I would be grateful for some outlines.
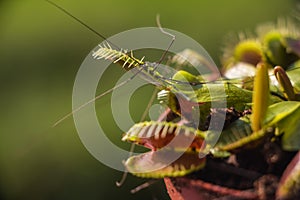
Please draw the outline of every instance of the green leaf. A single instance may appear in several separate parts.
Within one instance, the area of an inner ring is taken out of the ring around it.
[[[229,152],[244,148],[252,148],[254,147],[266,137],[273,133],[270,131],[268,127],[264,127],[260,130],[256,132],[251,131],[251,126],[249,118],[249,116],[244,116],[235,121],[227,128],[222,132],[218,142],[215,148],[212,152],[213,154],[218,153],[217,156],[222,155],[226,156],[226,152]]]
[[[273,126],[277,128],[277,135],[283,134],[282,139],[282,146],[284,150],[292,151],[300,149],[300,122],[299,124],[300,118],[300,102],[292,101],[284,101],[286,102],[282,102],[269,106],[264,124],[268,127]]]
[[[242,117],[230,124],[231,125],[224,130],[223,130],[218,141],[216,145],[217,148],[221,148],[225,147],[242,139],[252,134],[252,132],[249,118],[247,117]]]
[[[224,151],[230,151],[235,150],[239,148],[244,148],[247,144],[251,144],[259,142],[262,139],[266,137],[268,133],[272,133],[271,127],[276,128],[276,136],[282,135],[282,146],[284,150],[293,151],[300,149],[300,102],[290,101],[286,101],[284,102],[277,103],[268,107],[265,120],[263,123],[263,128],[256,132],[252,132],[249,119],[245,116],[240,118],[231,124],[227,129],[223,131],[216,146],[212,152],[218,153]],[[206,138],[209,139],[209,136]]]
[[[295,92],[298,93],[300,92],[300,75],[299,77],[300,71],[300,61],[295,62],[292,66],[290,66],[286,72],[292,83],[294,88]]]

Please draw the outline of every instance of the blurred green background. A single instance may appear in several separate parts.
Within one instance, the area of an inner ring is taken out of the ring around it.
[[[71,111],[72,95],[72,88],[76,73],[86,55],[103,40],[43,0],[9,0],[0,2],[0,85],[1,91],[0,106],[1,110],[0,127],[0,199],[110,199],[114,198],[131,199],[168,199],[164,186],[161,181],[146,189],[134,195],[130,194],[130,190],[145,181],[131,176],[122,188],[115,187],[115,182],[120,179],[122,173],[105,166],[91,156],[82,144],[76,132],[72,118],[67,119],[55,128],[51,128],[52,124],[65,114]],[[222,1],[218,0],[166,1],[153,0],[149,1],[102,1],[92,0],[88,1],[56,0],[58,4],[71,12],[103,35],[110,36],[128,29],[146,26],[156,26],[155,19],[156,13],[160,14],[163,26],[187,34],[204,46],[218,64],[222,45],[223,38],[227,33],[242,30],[253,30],[256,25],[265,22],[274,22],[279,17],[289,16],[296,11],[297,0],[254,0],[248,1],[232,0]],[[109,133],[112,141],[124,148],[130,147],[120,141],[122,132],[116,127],[109,114],[110,100],[106,97],[97,102],[97,110],[108,115],[99,117]],[[116,76],[120,76],[122,72],[119,68],[111,71]],[[138,100],[143,104],[152,95],[147,93],[144,100]],[[107,80],[107,88],[112,87],[109,75]],[[139,115],[141,110],[137,108]]]

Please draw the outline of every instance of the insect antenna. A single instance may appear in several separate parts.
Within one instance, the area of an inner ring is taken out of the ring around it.
[[[157,63],[158,63],[157,65],[161,63],[164,59],[167,53],[168,53],[176,38],[175,35],[172,34],[164,30],[161,25],[160,20],[160,15],[158,14],[157,13],[156,20],[157,25],[161,32],[172,37],[172,40],[171,40],[169,45],[167,49],[166,49]],[[154,67],[157,68],[157,67],[158,66]]]
[[[106,41],[119,50],[120,50],[120,47],[119,47],[115,44],[110,41],[103,35],[98,32],[94,29],[78,18],[76,17],[71,13],[62,7],[50,0],[44,0],[61,11],[73,19],[78,22],[83,26],[98,36]]]

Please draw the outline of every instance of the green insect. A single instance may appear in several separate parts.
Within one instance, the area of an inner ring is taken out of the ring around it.
[[[124,69],[129,70],[135,67],[142,75],[152,78],[161,90],[158,94],[158,98],[162,104],[167,105],[166,120],[143,122],[137,123],[124,135],[122,140],[127,141],[150,148],[152,151],[136,156],[130,157],[125,163],[127,170],[138,177],[157,178],[184,176],[201,169],[205,169],[207,159],[226,159],[241,152],[262,147],[264,143],[279,142],[282,151],[297,152],[300,148],[300,129],[299,125],[300,115],[300,70],[299,51],[300,32],[289,32],[285,30],[280,30],[276,27],[258,38],[243,40],[236,45],[232,50],[223,57],[224,73],[224,78],[208,82],[201,77],[187,72],[189,63],[177,61],[178,55],[174,55],[171,64],[182,69],[170,77],[165,77],[156,70],[156,64],[140,60],[125,52],[117,51],[109,46],[102,46],[92,55],[97,59],[110,59],[114,62],[121,64]],[[300,175],[299,164],[299,153],[284,175],[277,189],[277,199],[294,198],[300,195],[300,186],[299,179]],[[219,115],[226,115],[224,127],[216,144],[212,147],[209,142],[217,132],[214,128],[207,129],[208,118]],[[212,103],[224,100],[225,97],[228,106],[223,109],[215,109],[211,107]],[[186,50],[179,55],[197,58],[198,54],[191,50]],[[175,155],[179,158],[169,164],[169,157]],[[193,121],[195,115],[201,117],[197,122]],[[217,95],[211,96],[209,91],[215,91]],[[185,141],[189,141],[188,148],[185,148]],[[202,157],[198,157],[201,153],[209,155]],[[151,170],[153,165],[157,166],[157,170]],[[193,109],[199,106],[199,110]]]

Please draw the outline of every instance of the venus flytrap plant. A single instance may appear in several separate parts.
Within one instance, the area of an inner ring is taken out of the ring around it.
[[[274,59],[269,63],[270,58],[275,57],[278,53],[285,54],[284,45],[278,50],[275,44],[282,40],[282,35],[272,33],[267,36],[266,42],[273,43],[268,46],[273,49],[264,54],[259,53],[257,46],[249,47],[250,51],[254,47],[256,55],[264,55],[267,59],[262,58],[256,67],[256,72],[252,86],[245,90],[236,86],[242,83],[235,79],[203,83],[194,76],[186,72],[178,72],[196,89],[196,94],[190,95],[188,90],[184,91],[184,85],[173,87],[167,84],[167,90],[174,94],[181,87],[183,93],[186,100],[201,104],[219,100],[216,98],[212,98],[205,95],[209,93],[205,89],[206,84],[211,84],[215,86],[213,90],[218,90],[218,87],[224,86],[229,104],[236,105],[239,101],[244,109],[247,107],[252,108],[252,114],[247,114],[232,122],[228,127],[224,129],[216,146],[210,149],[211,154],[216,157],[227,157],[234,154],[237,150],[242,149],[252,144],[260,144],[268,138],[281,138],[282,149],[286,151],[296,151],[300,149],[300,134],[298,122],[300,117],[299,109],[300,103],[298,102],[299,80],[298,78],[293,79],[293,85],[290,80],[289,75],[294,74],[294,76],[300,72],[296,63],[290,67],[284,67],[289,70],[287,72],[281,67],[277,66],[272,73],[279,82],[274,84],[274,78],[270,83],[268,72],[268,68],[275,63],[284,63],[284,59],[278,60]],[[300,187],[298,183],[293,183],[298,175],[298,163],[293,165],[289,178],[285,176],[279,187],[277,194],[278,198],[293,197],[299,195]],[[178,106],[174,106],[174,99],[176,95],[171,95],[167,101],[165,95],[163,98],[170,108],[179,115],[181,114],[178,110]],[[184,175],[198,169],[187,170],[176,167],[186,173],[172,173],[168,176],[175,177]],[[295,54],[287,53],[286,57],[288,62],[295,61]],[[252,56],[256,61],[252,62],[251,55],[249,60],[244,56],[242,58],[251,64],[258,62],[258,56]],[[175,74],[172,78],[178,84],[182,84],[182,80],[178,79]],[[132,161],[130,165],[126,165],[129,171],[136,164]],[[146,177],[157,177],[157,175],[153,176],[149,172]],[[207,132],[203,131],[204,138],[207,138]],[[137,138],[132,141],[140,145]],[[252,97],[252,101],[247,100],[248,95]],[[249,84],[249,79],[245,79],[244,83]],[[149,122],[150,127],[155,122]],[[238,97],[244,96],[242,100]],[[269,91],[269,82],[271,86]],[[157,171],[152,173],[156,175]],[[274,40],[271,38],[276,36]]]
[[[122,140],[131,142],[150,148],[150,152],[131,157],[124,163],[128,171],[137,176],[149,178],[180,177],[202,169],[205,170],[207,160],[217,160],[221,158],[225,164],[231,156],[238,156],[240,152],[244,152],[262,147],[264,143],[272,143],[275,139],[280,141],[281,151],[290,151],[297,152],[300,148],[300,104],[299,100],[300,84],[300,34],[298,29],[293,26],[279,27],[274,26],[257,38],[249,38],[241,37],[242,41],[231,48],[230,52],[223,57],[224,73],[225,78],[209,81],[204,81],[203,77],[186,72],[187,64],[179,59],[178,55],[174,56],[172,60],[173,64],[181,69],[171,77],[166,77],[157,71],[158,64],[135,58],[132,52],[115,49],[116,45],[110,43],[100,46],[93,54],[94,59],[108,59],[119,64],[126,70],[137,69],[133,76],[121,85],[125,84],[139,74],[163,90],[158,95],[160,101],[168,107],[169,112],[165,120],[136,123],[125,135]],[[300,186],[299,181],[299,152],[283,175],[277,190],[277,199],[292,199],[300,196]],[[217,116],[226,113],[225,126],[216,145],[210,146],[206,144],[212,135],[216,134],[215,129],[207,130],[205,124],[213,115]],[[205,63],[209,69],[209,62],[204,61],[202,56],[191,50],[186,50],[180,54],[194,58],[193,62]],[[68,12],[51,1],[47,1],[55,6],[101,37],[105,38]],[[225,97],[227,101],[227,107],[223,109],[211,108],[212,103],[223,101]],[[193,116],[200,113],[199,122],[193,122]],[[178,155],[178,159],[170,163],[169,156]],[[97,97],[99,98],[115,89],[114,88]],[[202,153],[210,153],[205,157],[198,157]],[[210,90],[220,94],[211,96]],[[278,81],[274,83],[274,74]],[[158,169],[152,170],[153,164]],[[236,170],[240,169],[237,163]],[[199,106],[199,110],[194,109]]]
[[[160,73],[155,70],[155,64],[147,62],[141,62],[127,54],[123,55],[121,59],[108,51],[115,52],[111,47],[101,47],[96,53],[99,58],[110,59],[122,65],[124,69],[128,69],[133,66],[137,67],[143,74],[149,76],[164,91],[159,96],[161,102],[166,104],[177,117],[173,118],[168,122],[143,122],[135,125],[124,135],[123,140],[135,143],[150,148],[150,152],[130,158],[124,163],[128,171],[140,177],[154,178],[173,177],[184,176],[205,167],[205,158],[198,158],[198,153],[203,151],[202,147],[204,139],[209,139],[209,134],[214,134],[214,131],[203,131],[197,130],[197,127],[189,127],[185,125],[172,122],[172,120],[182,117],[189,120],[193,106],[200,105],[200,111],[201,115],[209,115],[211,102],[218,101],[225,97],[223,96],[210,96],[208,86],[215,91],[225,88],[228,109],[233,106],[241,112],[248,108],[252,108],[252,114],[246,114],[229,123],[229,127],[224,129],[217,144],[213,147],[209,147],[209,151],[213,157],[220,158],[225,158],[235,154],[236,151],[242,150],[249,146],[256,146],[263,143],[267,138],[282,137],[282,149],[294,151],[300,149],[299,140],[300,135],[296,123],[298,121],[299,103],[285,100],[296,100],[299,79],[296,78],[293,87],[288,76],[300,72],[298,66],[289,67],[287,73],[283,69],[277,66],[273,72],[278,80],[279,84],[271,82],[270,93],[269,88],[268,62],[261,62],[257,64],[254,82],[252,82],[253,78],[244,79],[218,80],[210,82],[206,82],[200,77],[191,74],[185,71],[179,71],[171,78],[163,77]],[[181,143],[174,143],[167,149],[160,151],[164,146],[170,143],[175,136],[179,136],[179,141],[183,142],[191,136],[195,138],[186,152],[182,152]],[[168,155],[179,153],[184,153],[174,162],[166,166]],[[153,165],[157,165],[161,169],[147,172],[147,167]],[[179,100],[185,102],[189,106],[180,107]],[[247,88],[242,88],[247,84]]]
[[[247,67],[255,72],[254,82],[251,76],[245,77],[246,72],[239,77],[228,79],[221,79],[208,82],[201,77],[185,71],[185,66],[182,61],[178,66],[183,70],[177,72],[171,77],[165,77],[156,70],[157,64],[135,58],[132,53],[128,54],[124,51],[118,51],[108,45],[100,47],[93,55],[95,59],[109,59],[119,64],[126,70],[137,69],[139,73],[163,90],[159,94],[159,100],[170,108],[170,116],[167,122],[157,122],[153,121],[137,123],[124,135],[123,140],[150,148],[150,152],[131,157],[124,163],[128,171],[136,176],[148,178],[180,177],[205,168],[206,157],[199,158],[199,153],[209,153],[211,157],[217,159],[221,158],[225,159],[241,151],[261,146],[265,142],[271,142],[271,138],[281,138],[282,150],[296,151],[300,148],[299,141],[300,135],[296,123],[299,117],[299,103],[286,100],[297,100],[300,80],[294,74],[300,74],[298,63],[290,67],[284,67],[289,70],[285,72],[282,68],[278,67],[268,76],[268,69],[276,60],[269,62],[270,58],[278,53],[282,52],[283,47],[277,52],[276,48],[264,55],[263,46],[258,45],[256,40],[254,45],[249,45],[254,41],[249,41],[238,46],[237,53],[245,55],[236,56],[234,62],[225,74],[232,69],[238,72],[247,62]],[[221,101],[225,98],[228,106],[223,110],[215,110],[215,114],[225,113],[229,115],[234,109],[237,116],[229,119],[220,136],[219,140],[215,146],[207,146],[204,141],[209,141],[211,136],[215,134],[214,130],[204,130],[206,116],[213,115],[211,103]],[[194,106],[199,106],[200,117],[199,124],[193,122]],[[176,161],[170,163],[169,156],[179,156]],[[274,78],[274,72],[278,82],[271,81],[269,86],[269,76]],[[220,94],[221,95],[210,96],[210,90]],[[186,141],[192,141],[186,150]],[[190,54],[194,56],[195,52],[188,50]],[[294,87],[291,83],[289,75],[292,79]],[[171,143],[176,136],[176,142]],[[151,170],[153,165],[157,170]],[[221,91],[225,90],[225,97]],[[296,190],[298,186],[292,185]],[[245,112],[247,109],[252,112]],[[276,37],[275,42],[279,42]]]

